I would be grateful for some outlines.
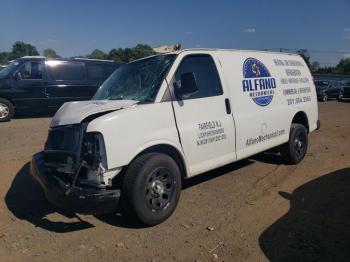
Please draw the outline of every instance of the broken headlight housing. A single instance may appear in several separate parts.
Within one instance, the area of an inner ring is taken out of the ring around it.
[[[48,172],[55,176],[65,183],[73,186],[82,185],[96,187],[106,187],[107,183],[107,180],[103,178],[103,175],[108,168],[104,140],[102,134],[95,132],[86,133],[86,124],[61,127],[50,129],[44,152],[44,162]]]

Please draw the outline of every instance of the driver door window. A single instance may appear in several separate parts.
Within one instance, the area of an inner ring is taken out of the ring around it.
[[[175,81],[181,86],[181,75],[188,73],[193,73],[195,77],[198,90],[197,92],[182,97],[182,99],[192,99],[209,97],[222,95],[223,93],[220,81],[215,64],[212,58],[208,55],[191,55],[184,58],[175,75]]]
[[[41,80],[43,77],[42,68],[42,62],[38,61],[28,61],[23,64],[19,70],[21,80]]]

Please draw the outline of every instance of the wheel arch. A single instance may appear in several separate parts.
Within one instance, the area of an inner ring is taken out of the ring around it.
[[[15,104],[14,100],[9,97],[5,95],[0,95],[0,98],[7,100],[12,103],[13,106],[16,107],[16,102]]]
[[[295,113],[293,118],[291,124],[299,124],[303,125],[306,129],[309,134],[309,123],[307,115],[304,111],[297,111],[299,112]]]
[[[188,172],[185,158],[181,151],[174,145],[167,143],[161,142],[163,143],[159,143],[143,147],[132,159],[129,163],[129,164],[133,161],[138,157],[146,153],[152,153],[150,152],[157,153],[161,153],[166,154],[173,158],[175,162],[176,162],[180,169],[182,178],[187,178],[188,176]]]

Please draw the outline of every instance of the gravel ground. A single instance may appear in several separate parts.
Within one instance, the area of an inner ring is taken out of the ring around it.
[[[96,217],[70,214],[57,209],[46,201],[40,186],[29,176],[29,163],[32,153],[42,150],[51,118],[23,118],[0,124],[0,256],[2,261],[173,261],[350,261],[350,102],[329,101],[325,103],[319,103],[321,130],[311,133],[309,150],[303,162],[296,166],[287,166],[282,164],[278,156],[269,154],[260,154],[249,159],[232,164],[204,174],[187,181],[184,186],[178,207],[172,216],[166,222],[154,227],[144,228],[119,214]]]

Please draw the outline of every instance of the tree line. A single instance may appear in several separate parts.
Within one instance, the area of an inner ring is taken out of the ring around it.
[[[304,60],[310,69],[313,73],[322,74],[327,74],[346,75],[350,75],[350,58],[343,58],[339,61],[337,65],[333,67],[331,66],[327,66],[321,67],[318,61],[311,62],[311,57],[309,52],[305,49],[301,49],[296,51],[296,53],[300,55]]]
[[[141,58],[155,54],[154,50],[148,45],[142,44],[138,44],[134,47],[130,48],[115,48],[111,49],[107,54],[101,50],[97,49],[94,50],[89,54],[78,57],[83,57],[92,59],[96,59],[113,60],[118,63],[125,63]],[[28,43],[25,43],[21,41],[16,41],[12,46],[11,52],[0,52],[0,64],[5,64],[10,61],[24,56],[35,56],[40,55],[36,47]],[[54,49],[48,48],[44,49],[42,55],[49,58],[62,58]]]
[[[84,56],[78,56],[80,57],[84,57],[92,59],[98,59],[113,60],[118,63],[125,63],[141,58],[155,54],[154,50],[148,45],[144,44],[138,44],[134,47],[130,48],[113,48],[107,53],[99,49],[94,49],[91,53]],[[309,52],[305,49],[301,49],[296,51],[303,58],[310,69],[314,73],[325,74],[329,74],[350,75],[350,58],[345,58],[341,59],[337,65],[333,67],[329,66],[321,67],[317,61],[311,62],[311,57]],[[28,43],[25,43],[21,41],[16,41],[12,46],[11,52],[0,52],[0,64],[6,64],[7,62],[20,57],[27,56],[39,55],[39,53],[36,48],[36,47]],[[55,50],[48,48],[43,50],[43,56],[50,58],[59,58],[61,57]]]

